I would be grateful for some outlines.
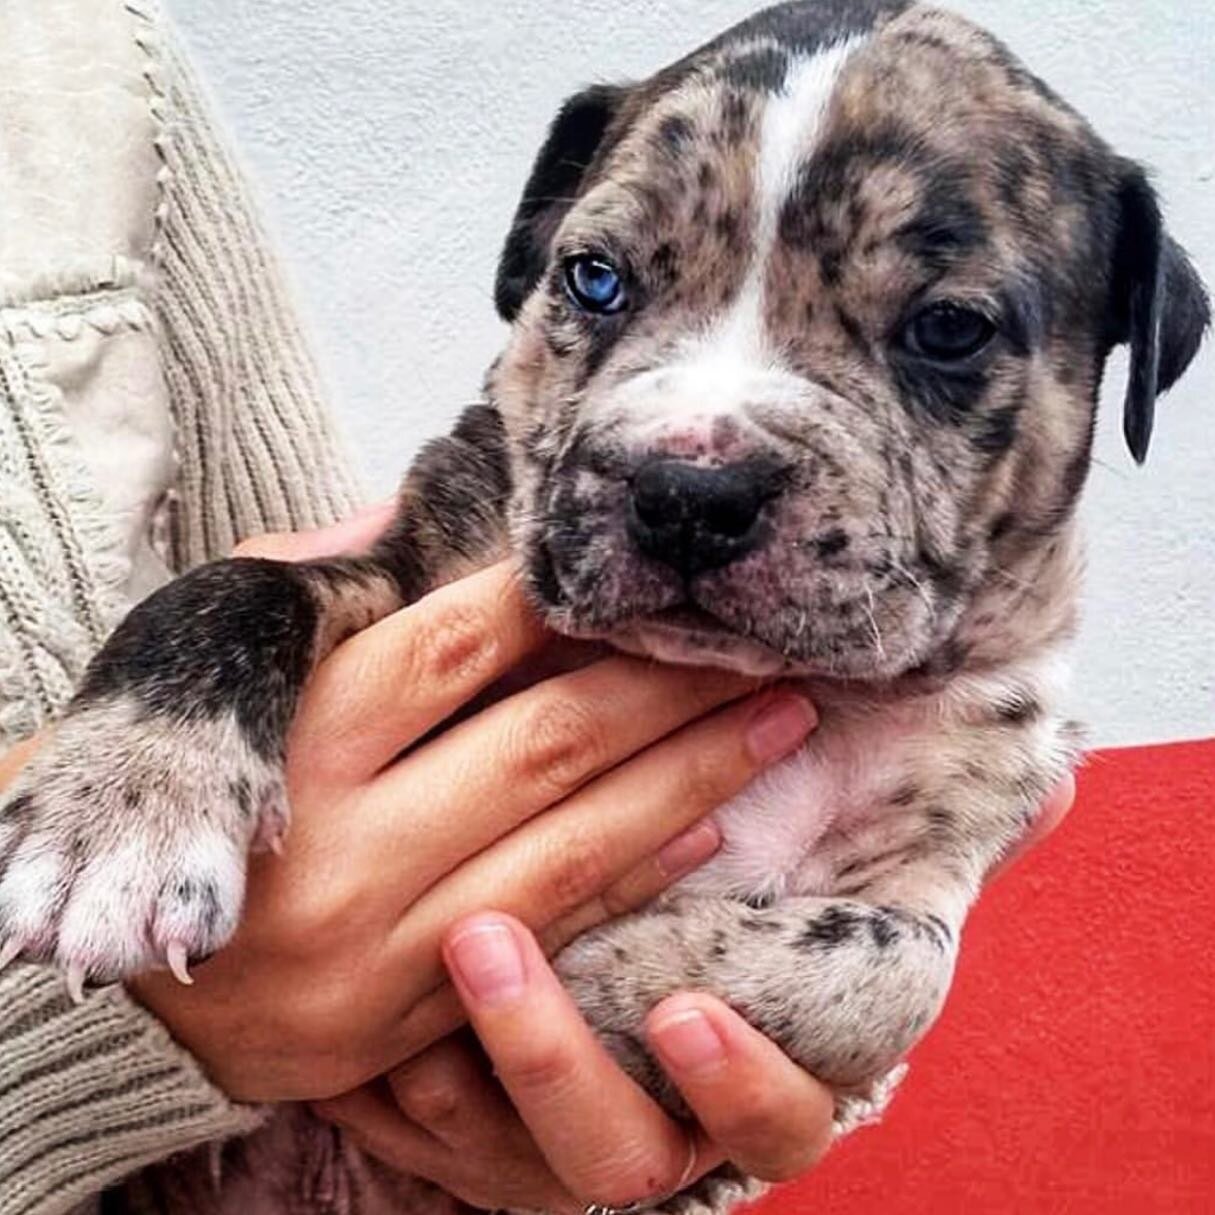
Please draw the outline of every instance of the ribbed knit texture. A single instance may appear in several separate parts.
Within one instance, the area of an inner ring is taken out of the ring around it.
[[[176,49],[150,24],[143,40],[150,51],[149,82],[158,95],[153,112],[163,116],[162,149],[165,219],[153,252],[159,273],[154,300],[164,337],[164,364],[178,436],[179,483],[172,500],[172,556],[178,570],[227,553],[240,538],[266,531],[318,526],[348,511],[358,492],[333,429],[323,410],[314,366],[287,304],[280,279],[230,157],[207,129],[195,81]]]
[[[208,1083],[193,1060],[173,1042],[168,1033],[118,989],[92,995],[82,1007],[72,1005],[60,976],[44,968],[21,965],[5,978],[0,994],[4,1015],[3,1041],[0,1045],[0,1211],[5,1215],[46,1215],[67,1210],[108,1184],[179,1149],[253,1130],[262,1120],[257,1110],[234,1105]]]
[[[323,409],[314,370],[234,166],[210,129],[196,86],[168,38],[152,0],[33,0],[0,7],[0,36],[14,50],[36,47],[50,114],[84,96],[105,107],[104,136],[124,158],[113,197],[98,198],[77,182],[52,200],[56,230],[24,243],[53,254],[23,269],[21,231],[0,231],[0,750],[49,721],[61,709],[89,659],[130,604],[134,541],[147,548],[147,536],[124,535],[64,412],[64,387],[87,346],[98,368],[108,342],[146,348],[162,410],[171,414],[173,436],[148,464],[151,487],[168,486],[149,528],[161,568],[178,570],[226,553],[239,538],[259,532],[321,525],[349,512],[360,496]],[[258,1112],[230,1103],[152,1017],[117,988],[72,1006],[58,972],[21,964],[0,975],[0,1215],[59,1215],[144,1165],[207,1142],[245,1133],[260,1121]],[[0,79],[0,174],[34,152],[24,170],[0,181],[0,229],[19,190],[38,191],[39,96],[16,96],[10,79]],[[87,130],[51,133],[60,161],[69,167],[90,149]],[[106,92],[81,90],[80,79],[105,54]],[[96,235],[109,222],[125,241],[98,250]],[[21,125],[5,127],[8,105],[25,106]],[[114,215],[135,200],[148,214]]]

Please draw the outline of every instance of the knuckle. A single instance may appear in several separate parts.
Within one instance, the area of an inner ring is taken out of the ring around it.
[[[289,888],[279,891],[275,904],[267,909],[263,926],[269,948],[281,951],[286,945],[298,960],[325,957],[329,950],[337,950],[351,939],[350,926],[359,922],[359,899],[353,892],[332,888],[326,891],[314,885],[293,883]]]
[[[826,1143],[821,1137],[816,1136],[810,1141],[791,1143],[777,1154],[758,1159],[749,1164],[749,1171],[760,1180],[775,1183],[793,1181],[810,1171],[820,1160],[826,1149]]]
[[[651,876],[647,873],[635,878],[618,882],[604,890],[600,896],[588,901],[585,917],[589,928],[638,910],[651,901],[668,884],[657,879],[646,881]],[[655,863],[654,872],[659,872]]]
[[[391,1086],[398,1104],[408,1118],[427,1129],[436,1129],[449,1126],[458,1118],[461,1105],[460,1094],[456,1086],[447,1078],[420,1071],[414,1073],[398,1074],[392,1078]]]
[[[579,1190],[588,1202],[609,1207],[621,1207],[637,1202],[645,1202],[668,1192],[678,1183],[682,1162],[677,1164],[652,1141],[617,1146],[610,1157],[605,1157],[602,1162],[586,1166]]]
[[[417,616],[408,636],[406,662],[413,680],[421,684],[441,685],[474,681],[488,674],[492,669],[497,646],[493,628],[486,612],[470,604],[430,605],[427,614]]]
[[[744,1094],[736,1094],[736,1099],[715,1130],[724,1143],[736,1144],[762,1144],[783,1145],[787,1130],[787,1100],[775,1091],[771,1092],[751,1087]]]
[[[690,804],[706,811],[715,808],[730,795],[741,781],[729,779],[727,768],[722,762],[722,757],[715,748],[698,748],[684,757],[680,781],[684,798]]]
[[[611,880],[611,872],[606,843],[603,838],[584,829],[577,834],[562,841],[558,853],[547,868],[547,884],[551,905],[563,911],[591,902]]]
[[[523,715],[518,727],[518,765],[521,777],[557,796],[574,787],[605,762],[606,744],[602,725],[592,706],[557,697],[543,697],[531,711]]]
[[[558,1042],[532,1042],[508,1060],[498,1059],[497,1071],[508,1088],[515,1092],[542,1094],[547,1102],[559,1102],[567,1091],[576,1073],[576,1063],[570,1053]]]

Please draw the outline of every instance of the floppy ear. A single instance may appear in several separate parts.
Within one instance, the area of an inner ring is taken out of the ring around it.
[[[1119,211],[1110,307],[1112,343],[1130,342],[1130,371],[1124,409],[1123,433],[1134,459],[1141,464],[1146,457],[1153,426],[1156,397],[1175,382],[1193,359],[1211,319],[1207,294],[1185,251],[1165,232],[1156,195],[1139,166],[1130,166],[1124,174],[1118,192]]]
[[[553,122],[535,162],[520,201],[499,262],[495,287],[495,304],[503,320],[513,321],[524,301],[544,272],[553,236],[581,186],[584,177],[629,92],[626,87],[593,86],[567,99]]]

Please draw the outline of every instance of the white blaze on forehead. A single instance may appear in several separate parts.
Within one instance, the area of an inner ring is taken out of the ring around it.
[[[860,34],[791,60],[782,89],[767,98],[761,121],[753,181],[753,205],[757,216],[747,274],[738,296],[723,316],[686,342],[671,365],[632,378],[615,392],[609,408],[632,421],[634,437],[641,441],[682,424],[702,426],[716,417],[744,413],[748,405],[795,406],[806,386],[803,380],[785,368],[766,338],[764,326],[764,288],[768,265],[776,247],[781,213],[798,182],[799,171],[816,146],[831,97],[846,61],[868,38]]]
[[[797,183],[800,169],[816,143],[831,98],[845,62],[867,38],[860,36],[846,39],[812,55],[792,60],[782,90],[769,99],[762,115],[761,141],[754,178],[754,203],[757,213],[754,253],[743,288],[732,309],[709,339],[711,346],[729,349],[733,356],[766,359],[763,325],[763,293],[767,267],[776,244],[781,213]]]

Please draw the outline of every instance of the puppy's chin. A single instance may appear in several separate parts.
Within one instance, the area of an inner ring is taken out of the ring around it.
[[[799,666],[769,647],[731,632],[694,609],[668,609],[647,617],[634,617],[609,627],[580,620],[566,608],[542,608],[546,625],[555,632],[572,639],[606,644],[620,651],[667,664],[722,668],[743,675],[764,679],[799,673]]]
[[[621,651],[669,664],[720,668],[758,679],[801,677],[853,683],[885,684],[905,674],[922,660],[917,652],[908,657],[865,650],[837,653],[820,661],[802,656],[789,656],[761,641],[740,635],[707,613],[695,608],[670,608],[649,616],[635,617],[608,628],[582,623],[566,609],[546,612],[547,624],[556,632],[572,638],[605,643]]]
[[[634,621],[626,628],[612,634],[608,640],[619,649],[669,664],[717,667],[755,678],[769,678],[796,673],[795,668],[783,655],[761,644],[714,627],[705,627],[697,623],[684,623],[658,617]]]

